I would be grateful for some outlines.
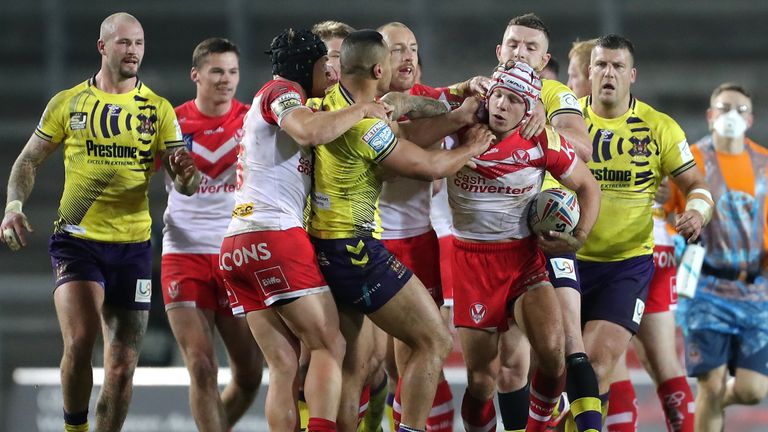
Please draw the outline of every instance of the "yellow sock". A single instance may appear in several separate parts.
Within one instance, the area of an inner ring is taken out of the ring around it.
[[[300,426],[301,430],[306,430],[308,425],[309,417],[308,405],[307,405],[306,401],[300,400],[298,402],[298,406],[300,418]]]
[[[386,418],[388,419],[388,423],[390,428],[390,432],[395,432],[395,425],[393,413],[393,406],[388,403],[387,403],[385,411]]]
[[[78,425],[70,425],[66,423],[65,422],[64,428],[64,432],[88,432],[89,430],[89,424],[87,421],[86,423]]]

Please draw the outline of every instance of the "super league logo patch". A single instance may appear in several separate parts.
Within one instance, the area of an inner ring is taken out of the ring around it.
[[[475,303],[470,306],[470,315],[472,320],[478,325],[485,317],[487,313],[487,309],[485,305],[481,303]]]
[[[385,147],[393,141],[394,135],[391,129],[387,125],[387,124],[381,121],[377,121],[362,137],[363,141],[371,147],[375,151],[378,153],[382,151]]]

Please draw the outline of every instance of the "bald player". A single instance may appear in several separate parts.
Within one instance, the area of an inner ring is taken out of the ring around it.
[[[99,432],[120,431],[127,414],[132,394],[132,380],[147,322],[151,298],[151,278],[150,215],[148,210],[147,189],[157,158],[162,159],[177,192],[191,196],[198,187],[201,177],[184,145],[174,110],[168,101],[155,93],[136,77],[144,54],[144,30],[136,18],[126,13],[115,13],[102,22],[97,48],[101,56],[101,69],[87,80],[54,96],[49,102],[36,129],[14,163],[8,183],[6,209],[2,224],[3,242],[15,251],[27,245],[26,234],[31,228],[22,210],[22,204],[30,195],[37,172],[44,160],[61,146],[64,153],[65,167],[64,189],[49,246],[55,281],[53,296],[62,334],[64,351],[60,367],[66,432],[88,431],[88,405],[93,383],[91,363],[94,345],[101,327],[103,337],[105,378],[96,405],[96,428]]]

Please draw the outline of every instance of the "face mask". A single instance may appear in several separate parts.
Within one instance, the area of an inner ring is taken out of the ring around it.
[[[713,124],[713,128],[718,135],[727,138],[735,138],[743,136],[747,128],[746,120],[734,109],[717,117]]]

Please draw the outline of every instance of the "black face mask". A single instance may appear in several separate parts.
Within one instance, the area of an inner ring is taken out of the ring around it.
[[[328,54],[325,43],[316,35],[308,30],[299,30],[287,29],[273,39],[267,54],[271,55],[273,75],[278,75],[286,79],[299,83],[309,98],[312,94],[313,78],[313,69],[317,60]]]

